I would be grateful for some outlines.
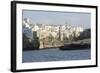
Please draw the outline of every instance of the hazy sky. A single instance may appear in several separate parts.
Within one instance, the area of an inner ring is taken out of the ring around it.
[[[32,10],[34,11],[30,10],[31,11],[27,10],[23,10],[23,18],[29,18],[33,24],[38,24],[36,23],[45,24],[50,24],[61,25],[65,25],[63,24],[67,23],[73,26],[77,26],[82,27],[86,29],[86,28],[90,28],[91,22],[91,14],[89,13],[85,13],[71,12],[61,12],[47,11],[38,11]]]

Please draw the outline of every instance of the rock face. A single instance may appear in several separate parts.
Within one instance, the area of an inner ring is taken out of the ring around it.
[[[32,29],[31,25],[32,27],[32,25],[29,20],[30,19],[25,18],[23,24],[23,50],[38,50],[40,45],[39,38],[37,36],[37,32],[34,31],[33,33]]]
[[[79,39],[90,38],[91,38],[91,30],[89,29],[85,29],[84,31],[80,33]]]
[[[38,37],[36,36],[33,37],[33,40],[31,40],[28,38],[23,34],[23,50],[38,50],[40,45],[40,43]]]

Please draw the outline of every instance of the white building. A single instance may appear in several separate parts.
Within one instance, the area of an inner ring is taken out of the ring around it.
[[[31,21],[27,18],[26,17],[23,21],[23,26],[22,30],[25,35],[30,39],[34,38],[33,37],[32,30],[31,24],[32,25]]]

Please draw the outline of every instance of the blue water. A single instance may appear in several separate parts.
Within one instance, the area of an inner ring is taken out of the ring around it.
[[[41,50],[27,51],[23,51],[22,57],[22,61],[23,63],[28,62],[41,62],[54,61],[58,61],[73,60],[84,60],[91,59],[91,53],[90,49],[78,50],[63,50],[63,51],[56,48],[57,49],[49,49]]]

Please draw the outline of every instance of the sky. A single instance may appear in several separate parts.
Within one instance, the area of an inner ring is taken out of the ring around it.
[[[91,14],[89,13],[84,13],[80,12],[82,13],[76,12],[60,12],[56,11],[58,12],[54,11],[43,11],[29,10],[23,10],[22,16],[23,14],[23,20],[25,18],[29,18],[32,23],[35,24],[50,24],[59,25],[63,25],[67,23],[68,24],[72,26],[76,26],[81,27],[85,29],[92,27],[91,26]]]

